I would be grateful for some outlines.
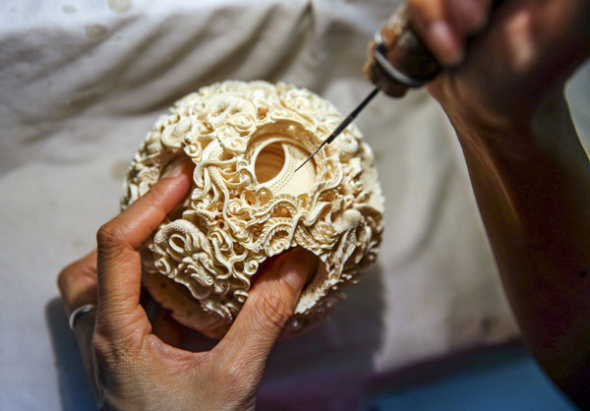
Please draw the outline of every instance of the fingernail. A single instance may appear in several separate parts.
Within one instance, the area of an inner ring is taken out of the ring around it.
[[[436,54],[439,59],[441,64],[449,66],[458,64],[462,59],[462,50],[456,37],[448,23],[442,20],[438,20],[430,25],[428,29],[430,39],[433,49],[432,51]]]
[[[315,274],[317,268],[318,260],[317,256],[308,251],[298,248],[292,251],[293,254],[288,258],[284,264],[282,274],[285,281],[295,290],[301,290],[306,282],[308,276]]]
[[[178,176],[182,174],[185,170],[185,169],[191,161],[188,159],[181,159],[176,162],[168,166],[168,170],[165,170],[163,174],[162,178],[173,178]]]
[[[300,270],[299,267],[287,267],[283,272],[283,277],[286,282],[295,290],[301,290],[305,281],[305,273]]]

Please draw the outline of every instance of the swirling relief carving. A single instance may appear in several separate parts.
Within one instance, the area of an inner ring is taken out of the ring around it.
[[[383,230],[383,200],[371,151],[354,124],[347,128],[340,137],[320,151],[306,166],[294,174],[294,169],[321,143],[342,120],[341,114],[328,102],[309,91],[283,83],[273,85],[262,81],[246,82],[227,81],[206,87],[181,99],[153,125],[133,159],[126,178],[121,204],[123,209],[145,193],[179,160],[189,157],[195,164],[193,189],[184,203],[171,213],[146,246],[151,255],[144,259],[144,283],[154,297],[172,311],[177,320],[212,337],[222,337],[247,297],[254,276],[263,261],[294,246],[300,246],[315,254],[320,261],[318,272],[304,291],[286,333],[295,333],[324,318],[338,298],[342,285],[356,281],[355,277],[376,259]]]

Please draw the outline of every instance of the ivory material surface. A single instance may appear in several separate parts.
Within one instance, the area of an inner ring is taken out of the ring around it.
[[[319,259],[319,268],[303,292],[292,319],[285,330],[286,335],[300,332],[327,316],[342,292],[341,288],[351,282],[376,258],[382,236],[383,197],[378,181],[372,153],[354,124],[347,128],[334,142],[323,149],[298,172],[293,172],[343,119],[334,106],[310,91],[284,83],[226,81],[206,87],[179,100],[168,114],[159,118],[138,150],[127,174],[122,201],[122,209],[144,194],[178,162],[190,158],[195,164],[194,187],[182,206],[173,212],[146,246],[151,252],[144,252],[144,283],[154,298],[170,310],[178,321],[211,337],[220,338],[225,334],[247,297],[254,276],[265,260],[295,246],[308,250]]]

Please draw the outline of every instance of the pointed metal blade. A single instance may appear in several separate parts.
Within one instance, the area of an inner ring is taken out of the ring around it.
[[[321,148],[327,144],[330,144],[336,137],[342,133],[346,128],[358,115],[366,106],[377,94],[378,94],[379,90],[376,86],[365,98],[342,122],[331,134],[327,139],[323,141],[320,145],[300,166],[296,168],[294,172],[296,172],[301,168],[319,152]]]
[[[324,145],[328,144],[328,140],[324,140],[320,145],[306,160],[295,169],[293,173],[297,172],[300,169],[316,155]]]

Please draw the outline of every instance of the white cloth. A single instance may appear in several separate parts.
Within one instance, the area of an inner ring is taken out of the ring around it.
[[[367,43],[377,25],[393,11],[396,2],[349,0],[249,0],[188,1],[180,0],[37,1],[5,0],[0,4],[0,261],[1,268],[0,314],[0,410],[61,410],[54,355],[45,308],[59,295],[54,281],[61,268],[93,248],[96,229],[117,213],[122,180],[132,155],[158,114],[183,95],[213,82],[227,79],[285,81],[313,90],[347,113],[371,88],[361,74]],[[374,150],[386,199],[386,232],[378,265],[369,271],[359,285],[348,289],[349,298],[340,303],[331,319],[302,337],[279,343],[272,353],[259,396],[259,409],[354,409],[372,381],[429,360],[482,346],[492,346],[516,337],[517,331],[500,288],[493,260],[476,208],[461,153],[449,123],[436,103],[422,90],[396,102],[380,95],[356,121]],[[590,124],[588,94],[576,90],[574,111],[587,138]],[[588,69],[578,81],[589,84]]]

